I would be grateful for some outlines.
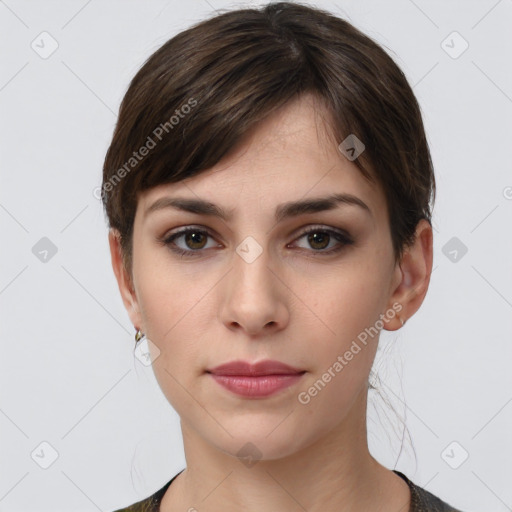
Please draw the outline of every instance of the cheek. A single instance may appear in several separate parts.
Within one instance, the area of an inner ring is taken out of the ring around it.
[[[204,336],[199,336],[200,324],[204,323],[199,317],[200,309],[199,296],[195,293],[176,292],[176,283],[171,286],[163,286],[162,280],[156,280],[152,287],[148,286],[148,293],[145,300],[144,317],[148,330],[148,338],[152,340],[157,357],[152,357],[152,366],[158,385],[168,401],[181,417],[190,417],[198,406],[190,397],[196,394],[192,389],[192,384],[196,384],[198,378],[202,378],[202,369],[201,356],[205,351],[201,345],[204,341]]]
[[[141,251],[140,263],[137,269],[137,289],[141,313],[147,338],[152,341],[158,350],[158,356],[153,363],[154,370],[161,386],[169,389],[170,394],[175,394],[174,388],[178,386],[177,381],[185,384],[196,376],[204,366],[205,341],[211,338],[212,322],[208,316],[211,312],[212,291],[219,276],[194,270],[194,265],[172,265],[164,251],[149,251],[145,254]]]
[[[296,397],[297,409],[301,417],[301,428],[314,431],[318,430],[318,418],[322,418],[321,429],[328,430],[343,420],[353,407],[355,401],[365,396],[369,374],[376,354],[379,330],[373,326],[378,315],[376,302],[371,303],[365,293],[354,293],[348,301],[342,293],[338,302],[326,311],[324,319],[336,334],[318,340],[313,352],[310,347],[305,347],[311,354],[311,373],[300,388]]]
[[[305,304],[312,304],[311,308],[316,314],[314,320],[317,334],[311,363],[312,374],[301,390],[306,392],[305,401],[311,400],[311,409],[327,407],[326,414],[332,405],[341,414],[351,400],[366,383],[376,353],[380,330],[382,326],[379,321],[386,299],[383,289],[384,276],[371,257],[366,258],[362,254],[356,263],[344,267],[319,281],[309,279],[302,298]],[[302,321],[304,331],[313,332],[313,323],[308,326]],[[311,347],[304,346],[303,350],[311,352]]]
[[[164,345],[190,316],[196,315],[201,300],[212,286],[213,277],[194,269],[193,261],[190,265],[180,264],[172,264],[166,250],[158,249],[141,251],[137,267],[137,287],[139,302],[147,333],[151,334],[157,344]]]
[[[321,331],[328,333],[328,338],[339,348],[355,337],[366,328],[374,325],[386,302],[385,289],[386,278],[375,262],[370,258],[365,258],[363,254],[354,264],[347,264],[335,270],[330,270],[328,275],[314,279],[306,277],[303,284],[301,298],[305,305],[311,305],[311,309],[316,315],[326,329]]]

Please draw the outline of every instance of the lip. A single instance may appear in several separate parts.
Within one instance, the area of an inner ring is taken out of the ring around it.
[[[269,396],[298,382],[305,372],[304,371],[274,360],[266,360],[255,363],[251,363],[244,361],[234,361],[223,364],[207,371],[217,383],[232,392],[240,396],[256,398]]]
[[[296,375],[304,372],[304,370],[298,369],[276,360],[265,360],[254,363],[241,360],[236,360],[218,366],[206,371],[215,375],[242,376],[250,376],[250,377],[266,375]]]

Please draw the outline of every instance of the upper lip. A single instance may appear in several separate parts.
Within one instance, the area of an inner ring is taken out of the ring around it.
[[[248,376],[273,375],[287,375],[304,373],[304,371],[278,361],[272,360],[264,360],[259,362],[253,363],[241,360],[236,360],[218,366],[206,371],[217,375]]]

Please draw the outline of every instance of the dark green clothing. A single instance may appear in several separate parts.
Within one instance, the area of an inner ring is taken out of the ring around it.
[[[409,512],[462,512],[447,504],[437,497],[424,489],[416,485],[412,482],[400,471],[392,470],[408,484],[411,492],[411,503]],[[114,512],[159,512],[159,505],[167,489],[175,478],[184,470],[182,470],[176,475],[160,489],[152,495],[147,498],[132,505],[126,508]]]

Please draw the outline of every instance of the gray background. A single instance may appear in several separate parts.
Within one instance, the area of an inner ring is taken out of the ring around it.
[[[214,0],[170,1],[26,1],[0,0],[0,150],[1,164],[0,219],[2,238],[0,261],[1,366],[0,371],[0,511],[109,511],[148,496],[185,466],[179,420],[158,387],[151,369],[133,356],[133,328],[121,302],[110,264],[105,219],[94,191],[101,183],[101,167],[114,127],[117,110],[128,83],[145,59],[171,36],[217,9],[263,3]],[[383,388],[399,415],[405,417],[413,446],[393,413],[375,396],[369,409],[369,440],[372,454],[389,467],[401,470],[415,482],[465,511],[512,511],[512,382],[509,368],[512,354],[512,175],[510,150],[512,137],[512,0],[451,1],[399,0],[389,1],[311,1],[347,19],[385,46],[407,76],[421,104],[436,172],[439,193],[434,211],[435,244],[434,267],[429,291],[421,309],[399,332],[382,333],[377,365]]]

